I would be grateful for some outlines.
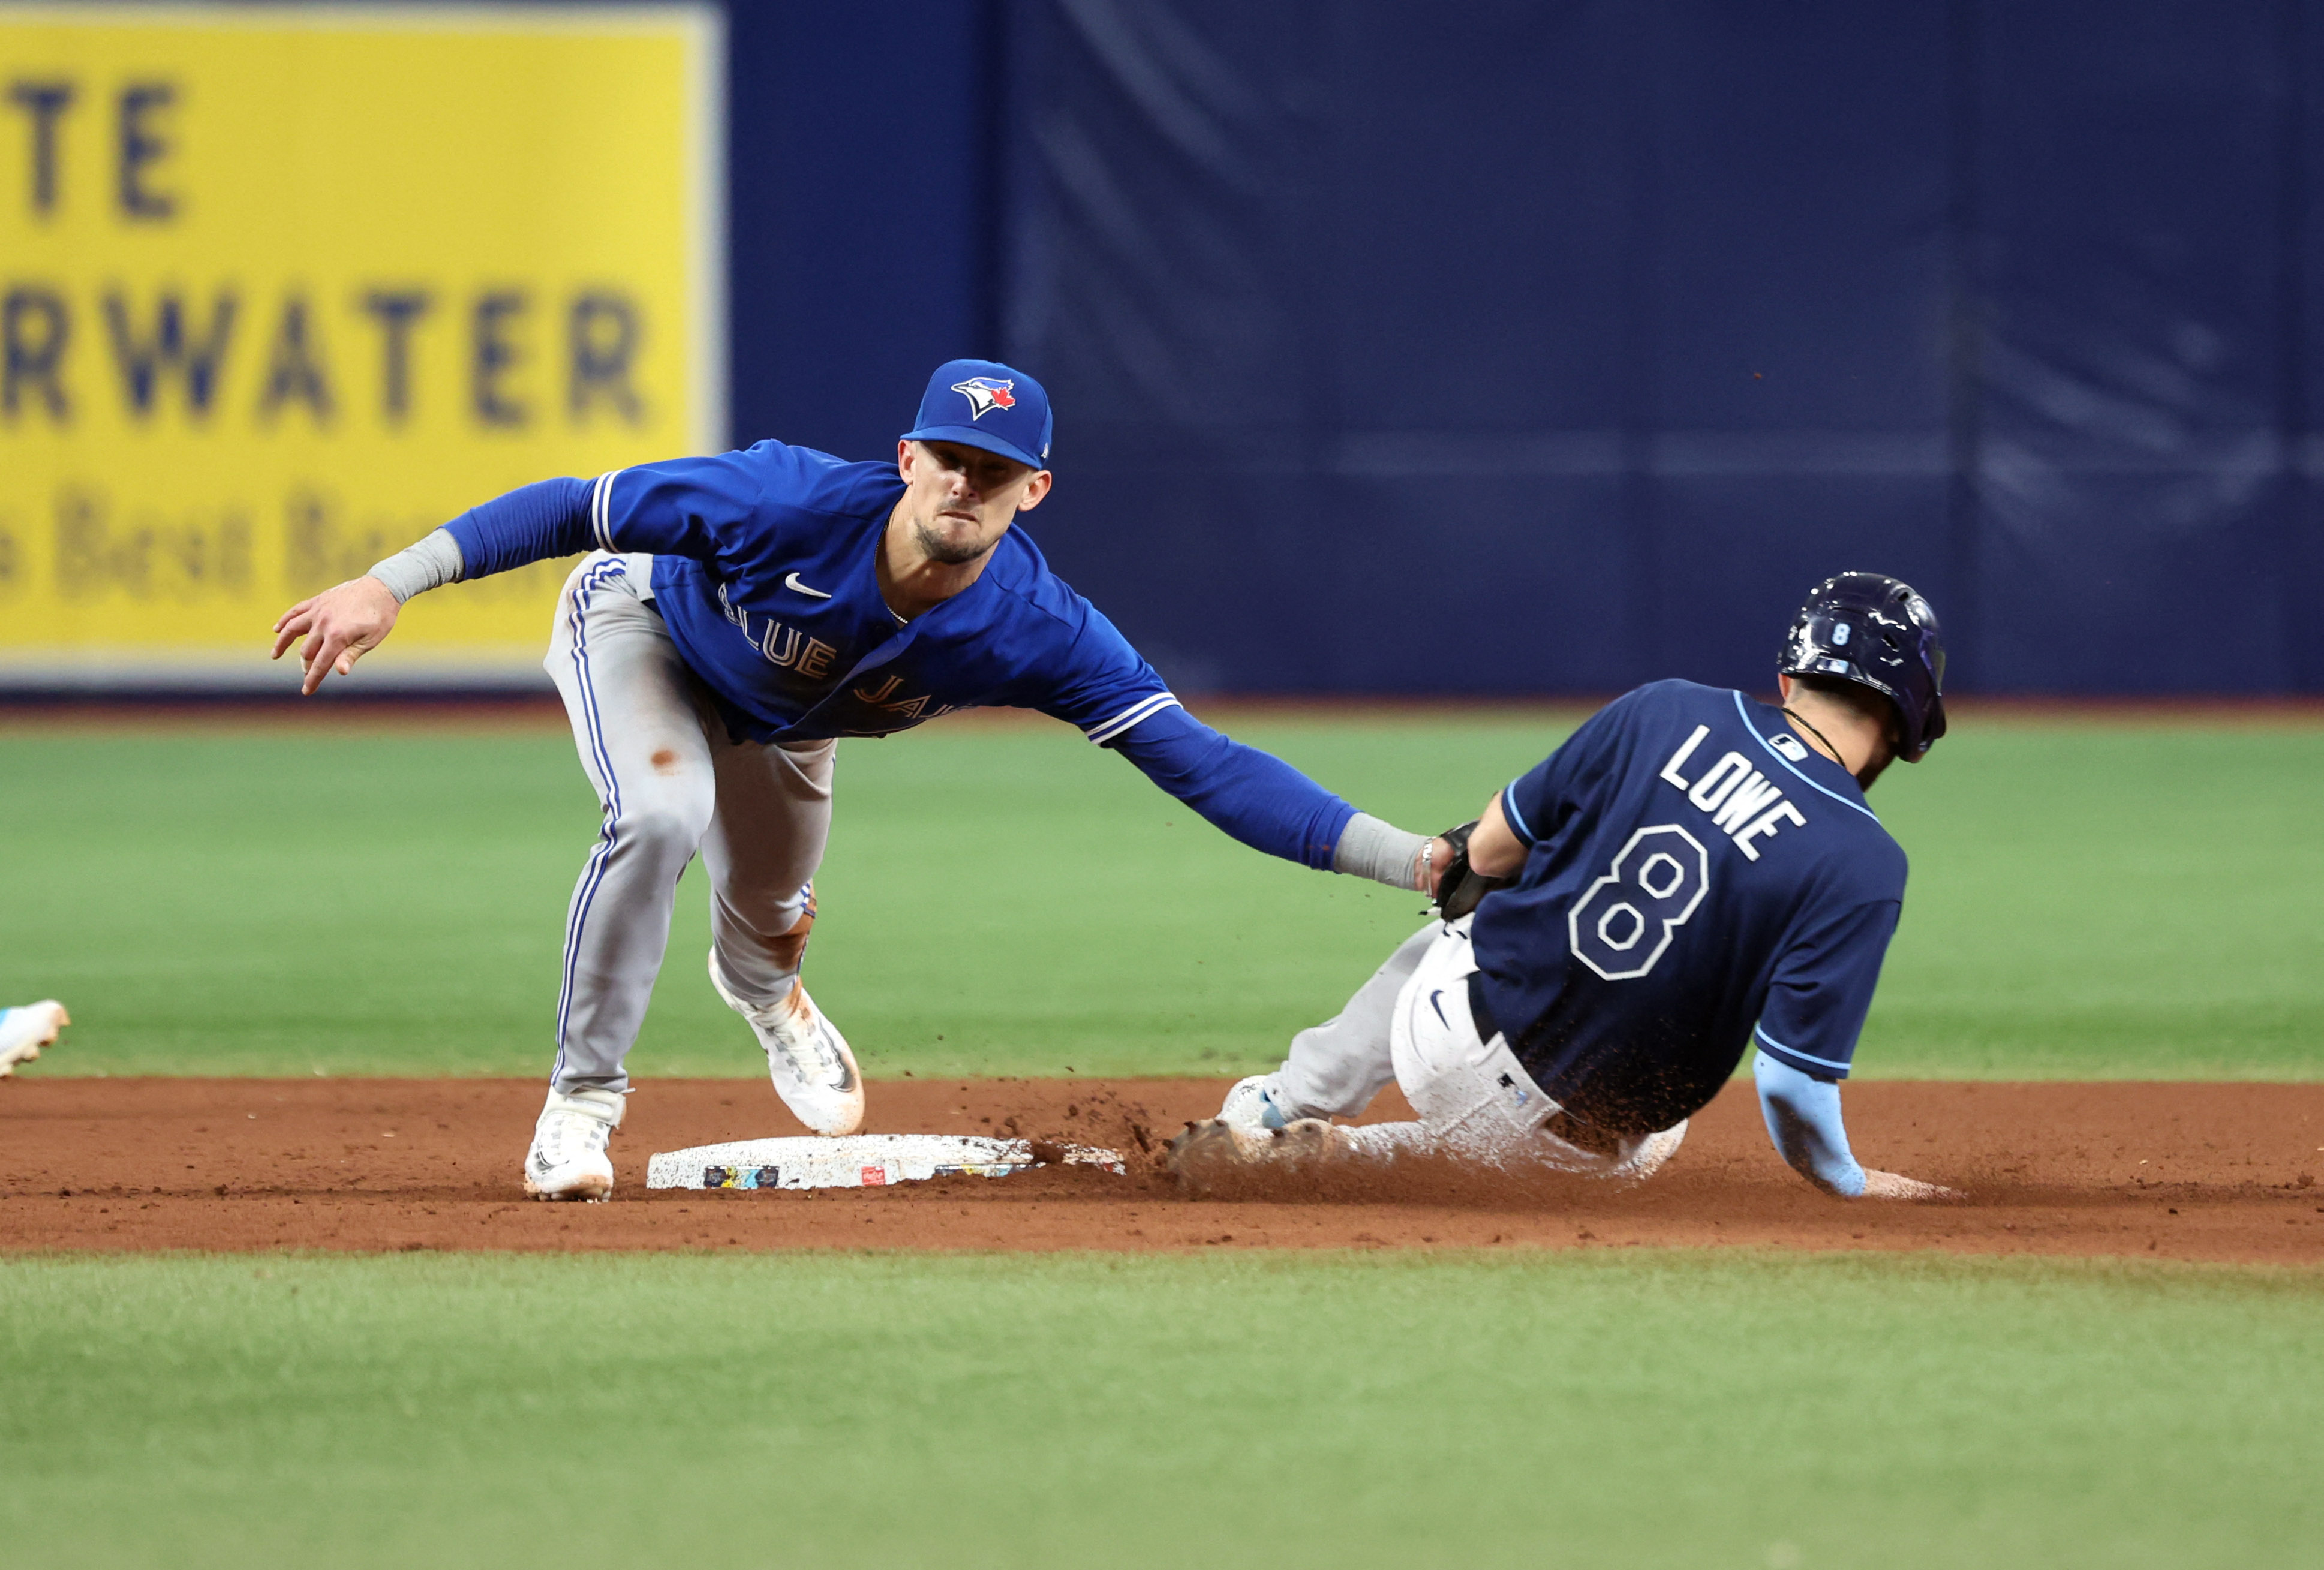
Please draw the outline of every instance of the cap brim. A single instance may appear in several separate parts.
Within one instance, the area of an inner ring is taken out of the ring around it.
[[[905,433],[900,439],[924,441],[946,441],[976,448],[1024,464],[1036,470],[1046,469],[1046,462],[1016,444],[971,426],[954,425],[938,425],[920,428]]]

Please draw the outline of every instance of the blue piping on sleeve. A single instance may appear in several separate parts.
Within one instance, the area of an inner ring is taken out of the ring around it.
[[[1519,781],[1514,780],[1499,795],[1504,817],[1517,831],[1522,841],[1530,847],[1535,842],[1536,837],[1514,804],[1512,793]]]
[[[1841,1118],[1840,1089],[1836,1082],[1815,1078],[1761,1051],[1755,1054],[1753,1070],[1766,1127],[1775,1149],[1790,1166],[1820,1188],[1848,1199],[1860,1196],[1866,1185],[1865,1172],[1852,1155]]]
[[[1778,1041],[1766,1032],[1763,1024],[1755,1028],[1755,1034],[1764,1046],[1786,1057],[1798,1060],[1794,1067],[1803,1064],[1831,1070],[1835,1077],[1847,1077],[1851,1066],[1847,1063],[1821,1058],[1800,1051]]]

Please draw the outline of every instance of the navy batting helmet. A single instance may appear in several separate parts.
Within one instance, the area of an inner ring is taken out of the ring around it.
[[[1899,758],[1917,762],[1947,730],[1942,697],[1945,656],[1938,621],[1927,602],[1908,585],[1889,575],[1848,571],[1829,578],[1812,590],[1790,626],[1778,665],[1782,674],[1834,677],[1866,687],[1888,697],[1900,719]]]

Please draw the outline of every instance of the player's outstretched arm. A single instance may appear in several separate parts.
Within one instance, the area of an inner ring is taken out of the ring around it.
[[[300,653],[303,671],[302,694],[312,695],[328,674],[349,675],[355,662],[387,638],[400,614],[401,602],[385,584],[367,575],[337,586],[290,607],[275,623],[272,659],[279,660],[294,643],[304,638]]]
[[[1410,833],[1358,810],[1279,759],[1228,737],[1199,721],[1172,701],[1102,743],[1121,753],[1159,787],[1240,843],[1314,868],[1370,878],[1397,888],[1430,893],[1450,854],[1441,838]]]
[[[569,478],[533,483],[478,506],[404,550],[376,563],[368,573],[291,606],[275,623],[274,660],[301,638],[302,692],[311,696],[328,674],[349,675],[355,661],[385,639],[398,619],[401,605],[413,596],[454,582],[586,549],[597,541],[591,526],[591,485]]]
[[[1838,1197],[1918,1200],[1962,1198],[1960,1191],[1884,1171],[1862,1168],[1852,1155],[1841,1117],[1838,1083],[1813,1077],[1761,1051],[1755,1056],[1753,1070],[1770,1139],[1787,1163],[1815,1187]]]

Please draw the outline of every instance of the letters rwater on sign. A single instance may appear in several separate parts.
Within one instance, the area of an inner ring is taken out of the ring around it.
[[[351,576],[476,502],[528,481],[716,448],[724,435],[722,35],[712,8],[0,7],[0,674],[200,670],[233,679],[260,670],[272,618],[295,599]],[[377,667],[503,672],[538,660],[563,563],[544,564],[415,601]]]

